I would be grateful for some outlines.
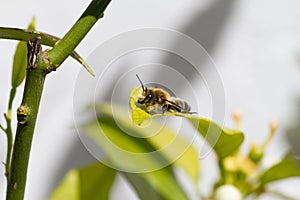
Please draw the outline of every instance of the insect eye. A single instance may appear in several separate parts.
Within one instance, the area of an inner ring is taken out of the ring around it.
[[[147,95],[144,100],[144,103],[146,103],[150,102],[153,97],[153,93],[152,95],[151,93]]]

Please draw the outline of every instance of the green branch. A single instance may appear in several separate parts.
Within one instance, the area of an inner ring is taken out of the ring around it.
[[[0,129],[5,132],[6,130],[0,123]]]
[[[27,171],[28,164],[31,146],[37,116],[44,83],[45,78],[45,74],[41,70],[37,69],[29,69],[27,72],[26,80],[22,103],[17,112],[18,122],[17,130],[14,145],[13,153],[11,163],[11,167],[9,175],[7,191],[7,200],[23,199],[24,195],[26,181]]]
[[[46,45],[52,47],[61,39],[57,37],[52,35],[41,32],[40,32],[33,30],[29,30],[14,28],[0,27],[0,39],[6,39],[24,41],[28,42],[31,38],[36,37],[41,37],[41,44]],[[80,63],[91,75],[95,75],[91,69],[88,65],[84,60],[77,52],[73,51],[74,52],[71,52],[69,56],[73,57],[76,61]]]
[[[8,179],[9,172],[10,168],[11,154],[13,143],[13,138],[11,126],[11,118],[9,116],[5,115],[5,116],[7,127],[5,130],[7,138],[7,153],[5,167],[5,175],[7,178]]]
[[[5,167],[5,175],[8,180],[9,171],[10,167],[11,154],[13,143],[13,137],[11,125],[11,117],[12,103],[16,93],[16,88],[13,87],[12,89],[11,87],[9,101],[8,110],[6,114],[4,114],[4,116],[6,123],[6,128],[5,128],[1,125],[0,124],[0,129],[5,132],[7,139],[7,149],[6,162],[4,163]]]
[[[97,20],[103,16],[103,13],[106,8],[110,2],[112,0],[93,0],[86,10],[79,19],[64,37],[48,52],[49,59],[51,64],[56,68],[67,58],[89,31],[92,27],[97,21]]]
[[[23,199],[25,190],[28,164],[29,160],[31,145],[39,107],[40,101],[42,95],[43,87],[46,75],[57,68],[73,51],[96,22],[101,17],[110,0],[93,0],[80,18],[66,35],[62,39],[62,40],[56,43],[52,50],[41,52],[41,37],[36,37],[28,41],[28,66],[24,91],[21,105],[18,109],[17,114],[18,122],[12,157],[10,170],[8,178],[7,196],[7,200]]]

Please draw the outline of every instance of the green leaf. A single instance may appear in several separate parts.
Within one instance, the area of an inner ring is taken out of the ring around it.
[[[17,88],[23,81],[25,77],[26,73],[27,63],[27,46],[26,42],[22,41],[20,41],[17,46],[14,56],[13,66],[12,75],[12,81],[11,83],[13,88]],[[35,30],[35,17],[33,17],[31,22],[28,27],[28,30]]]
[[[112,114],[112,108],[106,104],[96,106],[98,114],[98,121],[93,121],[83,125],[83,131],[92,138],[95,143],[103,150],[108,158],[109,164],[121,171],[128,173],[137,173],[135,178],[141,179],[151,185],[157,193],[167,199],[187,199],[187,197],[178,183],[170,167],[165,167],[175,161],[175,165],[182,168],[195,180],[197,179],[199,167],[197,153],[185,140],[177,136],[176,141],[172,143],[176,135],[165,128],[160,128],[159,132],[152,136],[155,125],[144,128],[133,125],[128,115],[128,111],[124,111],[124,108],[114,105],[114,109],[117,110],[117,116]],[[177,148],[182,151],[176,154]],[[167,147],[163,149],[160,147]],[[169,146],[174,148],[168,148]]]
[[[139,174],[126,173],[122,173],[125,177],[133,187],[141,200],[163,200],[164,198],[147,180]]]
[[[15,53],[14,57],[13,66],[12,76],[12,80],[11,85],[12,83],[12,87],[16,88],[22,83],[24,79],[26,74],[27,60],[27,47],[26,42],[21,41],[21,42],[18,43]]]
[[[140,108],[136,106],[136,103],[138,99],[139,94],[142,93],[142,88],[135,88],[131,90],[130,95],[130,105],[132,113],[132,120],[135,124],[139,126],[145,124],[151,117],[151,115]]]
[[[156,171],[145,173],[124,173],[127,179],[137,192],[137,193],[141,200],[148,200],[173,199],[175,200],[180,199],[188,199],[188,197],[184,196],[177,196],[177,191],[173,191],[179,186],[177,186],[176,181],[173,177],[171,179],[170,176],[166,176],[168,171],[172,174],[171,167],[167,167]]]
[[[156,150],[160,150],[160,152],[168,161],[172,163],[177,167],[182,168],[196,184],[198,183],[199,171],[199,161],[198,154],[192,144],[192,141],[188,141],[183,138],[179,136],[171,130],[166,127],[162,128],[162,124],[152,121],[152,126],[142,127],[137,126],[133,124],[127,113],[124,108],[115,104],[114,106],[118,111],[118,116],[113,116],[111,111],[111,107],[105,104],[99,104],[96,106],[96,110],[99,114],[104,113],[110,117],[118,118],[118,121],[121,121],[124,128],[126,126],[129,131],[135,135],[143,138],[147,138],[147,142],[149,142]],[[156,132],[158,128],[160,131]]]
[[[241,131],[233,130],[223,127],[221,127],[215,123],[207,119],[199,117],[189,116],[191,117],[187,117],[189,120],[198,131],[210,145],[214,150],[220,159],[223,159],[238,150],[244,139],[244,135]]]
[[[190,143],[184,139],[179,137],[174,133],[166,128],[164,128],[160,133],[148,138],[148,141],[157,149],[161,149],[161,153],[170,161],[174,161],[174,166],[182,168],[185,173],[194,181],[195,185],[198,183],[199,173],[199,159],[198,154],[192,144],[191,146],[192,140]]]
[[[69,172],[68,173],[60,184],[55,190],[51,197],[51,200],[62,200],[66,199],[79,200],[84,200],[88,199],[90,200],[109,199],[109,193],[116,175],[116,171],[100,163],[98,163],[82,168],[78,169],[74,169]]]
[[[283,159],[283,160],[276,164],[272,167],[263,173],[260,178],[261,184],[262,185],[264,185],[271,182],[276,181],[287,178],[300,176],[300,168],[292,154],[288,153]]]
[[[122,173],[124,174],[126,178],[136,191],[139,196],[141,200],[151,200],[156,199],[154,200],[166,199],[171,200],[184,199],[188,199],[188,197],[186,196],[178,195],[178,191],[177,190],[173,191],[178,187],[180,187],[177,182],[173,174],[172,170],[172,166],[169,166],[158,170],[146,173]],[[171,178],[168,174],[172,174]]]
[[[57,37],[52,35],[36,31],[20,29],[16,28],[12,28],[0,27],[0,39],[5,39],[18,40],[27,42],[29,40],[34,37],[40,36],[41,38],[41,44],[53,47],[59,40],[60,42],[60,38]],[[77,61],[93,76],[94,76],[94,74],[92,70],[80,55],[74,51],[73,51],[71,55],[70,56],[74,58]]]
[[[192,124],[205,139],[210,145],[214,150],[220,159],[222,159],[236,151],[240,146],[244,140],[244,136],[241,131],[233,130],[223,127],[221,127],[215,123],[205,118],[199,117],[194,115],[178,113],[173,113],[167,112],[164,114],[157,114],[151,115],[139,107],[137,107],[136,103],[138,99],[139,94],[142,92],[142,88],[133,88],[130,93],[130,105],[132,112],[132,120],[136,125],[142,126],[153,117],[162,116],[172,116],[183,117],[189,120]]]

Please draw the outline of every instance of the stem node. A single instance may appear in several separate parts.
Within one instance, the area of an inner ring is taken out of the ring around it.
[[[27,117],[30,113],[30,109],[26,106],[25,105],[21,105],[17,110],[17,117],[18,123],[23,125],[27,123]]]

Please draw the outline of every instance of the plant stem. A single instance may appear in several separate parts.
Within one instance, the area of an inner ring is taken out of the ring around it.
[[[30,68],[27,70],[26,81],[21,106],[19,107],[17,112],[18,122],[15,140],[12,158],[11,163],[11,167],[10,172],[8,177],[7,198],[8,200],[23,199],[25,190],[27,170],[30,152],[32,140],[41,97],[45,78],[45,71],[38,68]],[[29,47],[27,52],[32,52]],[[36,55],[40,52],[35,52]]]
[[[12,143],[13,138],[12,137],[11,120],[12,119],[9,119],[5,114],[5,116],[7,127],[5,130],[7,138],[7,151],[5,167],[5,175],[8,181],[8,178],[10,167],[11,153],[13,144]]]
[[[12,87],[10,91],[9,103],[8,106],[7,116],[10,120],[11,118],[12,105],[16,92],[16,88],[14,87]]]
[[[41,97],[46,74],[54,70],[72,53],[74,49],[81,41],[98,19],[102,17],[105,9],[111,0],[93,0],[80,18],[71,29],[63,38],[62,40],[55,44],[54,48],[52,50],[40,53],[40,38],[35,38],[28,42],[28,67],[22,103],[17,112],[18,122],[12,157],[11,162],[11,166],[8,178],[7,195],[6,199],[9,200],[23,199],[25,190],[27,171],[30,153],[31,145]]]
[[[224,161],[223,159],[219,159],[218,161],[219,171],[220,169],[221,183],[223,184],[227,182],[227,176],[225,168],[223,163]]]
[[[11,119],[12,105],[16,92],[16,88],[14,87],[12,87],[10,91],[9,103],[8,108],[7,114],[5,114],[5,118],[7,126],[5,130],[7,138],[7,151],[5,167],[5,175],[7,178],[8,181],[8,176],[10,168],[11,154],[13,143],[12,131],[11,126]]]
[[[12,137],[11,121],[11,117],[12,103],[16,93],[16,88],[14,87],[12,87],[10,91],[10,94],[8,108],[6,115],[5,113],[4,115],[6,122],[6,128],[5,128],[1,125],[0,124],[0,129],[5,132],[7,139],[7,148],[6,163],[4,163],[5,167],[5,175],[8,181],[8,176],[10,168],[11,153],[13,144],[12,143],[13,138]]]

